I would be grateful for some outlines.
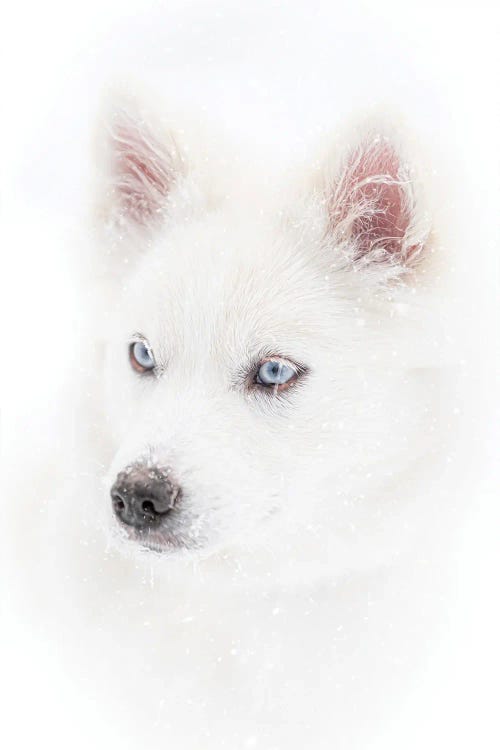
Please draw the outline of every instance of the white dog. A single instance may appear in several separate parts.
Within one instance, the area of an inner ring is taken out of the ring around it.
[[[397,712],[395,697],[420,655],[418,633],[427,621],[428,533],[436,522],[438,492],[429,491],[446,448],[439,416],[446,412],[440,357],[441,330],[437,314],[442,261],[424,187],[428,175],[410,142],[380,119],[350,127],[301,172],[271,175],[262,156],[232,152],[219,137],[122,95],[112,100],[98,128],[97,204],[92,239],[97,251],[90,259],[94,311],[90,346],[82,362],[85,380],[74,445],[68,442],[64,482],[49,466],[47,525],[21,531],[29,549],[29,573],[54,619],[75,636],[71,670],[91,674],[91,692],[126,747],[225,748],[288,748],[375,747],[379,729],[375,717],[385,708],[384,723]]]

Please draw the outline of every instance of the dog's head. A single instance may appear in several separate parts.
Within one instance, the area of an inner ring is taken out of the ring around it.
[[[415,457],[414,439],[423,414],[418,329],[421,312],[411,305],[428,254],[429,228],[419,192],[419,182],[397,138],[378,126],[361,128],[293,185],[291,176],[280,182],[256,167],[185,128],[172,133],[159,117],[124,99],[107,118],[102,139],[98,219],[110,283],[100,326],[107,331],[105,412],[115,455],[108,472],[107,500],[112,524],[137,545],[164,552],[219,549],[235,544],[252,546],[253,539],[317,539],[326,532],[350,536],[360,522],[376,523],[381,504],[368,504],[374,488],[382,488]]]

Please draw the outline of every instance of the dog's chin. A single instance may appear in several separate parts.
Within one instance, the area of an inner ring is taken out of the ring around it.
[[[207,543],[200,537],[180,529],[172,530],[163,527],[142,530],[135,529],[116,520],[115,533],[115,538],[120,545],[125,544],[129,553],[134,549],[139,553],[154,553],[166,556],[185,556],[201,554]]]

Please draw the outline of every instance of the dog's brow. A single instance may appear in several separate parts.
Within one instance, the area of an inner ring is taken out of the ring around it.
[[[148,339],[142,333],[138,332],[134,332],[129,336],[129,340],[130,342],[139,340],[141,341],[145,341]]]

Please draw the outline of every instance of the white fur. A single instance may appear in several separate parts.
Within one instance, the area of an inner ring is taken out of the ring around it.
[[[194,748],[295,747],[357,747],[366,732],[372,743],[377,736],[376,714],[394,703],[406,676],[408,652],[420,653],[418,635],[433,611],[424,593],[413,609],[405,595],[409,580],[424,592],[429,578],[436,575],[429,563],[440,496],[428,490],[443,467],[449,387],[440,312],[444,281],[436,292],[436,228],[431,232],[421,155],[402,145],[405,138],[376,122],[350,129],[298,175],[270,175],[258,159],[234,154],[211,133],[155,115],[150,108],[122,98],[99,129],[99,200],[92,230],[96,250],[88,257],[93,317],[83,361],[75,444],[67,444],[64,472],[50,470],[47,526],[22,530],[41,565],[30,573],[44,599],[58,580],[57,596],[51,601],[65,632],[86,630],[74,653],[76,672],[100,661],[106,709],[131,746]],[[405,265],[403,258],[368,257],[356,265],[351,245],[329,231],[328,202],[350,152],[375,133],[391,140],[403,160],[414,161],[404,180],[405,200],[412,217],[404,242],[423,245],[416,265]],[[189,549],[153,552],[126,538],[112,514],[109,490],[119,470],[140,458],[173,469],[185,493],[183,538]],[[144,200],[162,204],[153,221],[141,226],[120,206],[119,197],[134,176],[115,174],[116,120],[123,117],[128,125],[132,148],[145,148],[168,185],[163,197],[140,176]],[[305,364],[310,373],[282,398],[267,398],[245,389],[246,370],[264,348]],[[126,343],[136,331],[147,337],[162,368],[159,378],[141,378],[129,368]]]

